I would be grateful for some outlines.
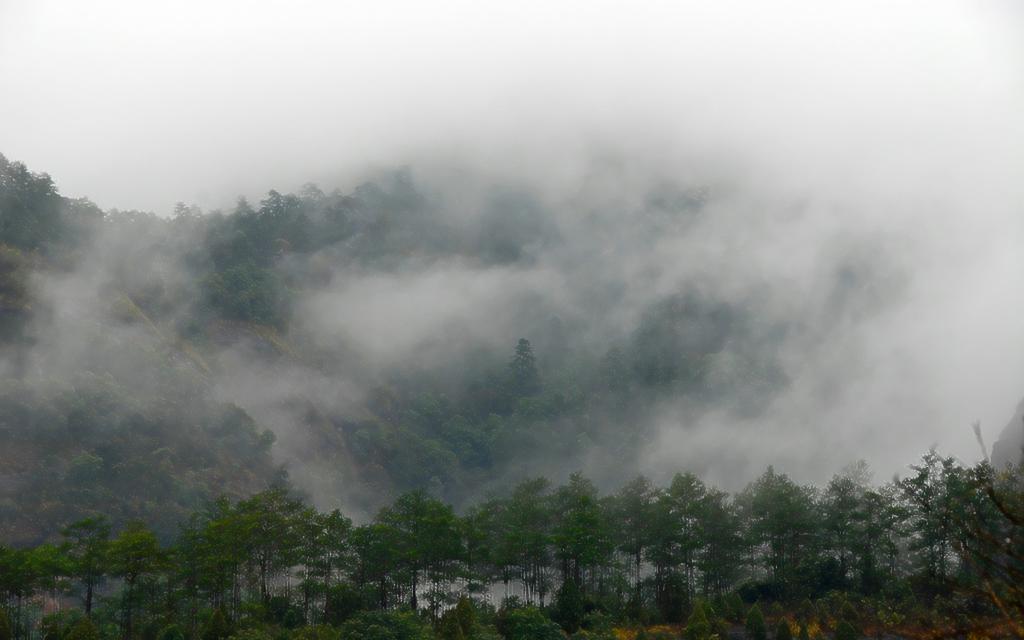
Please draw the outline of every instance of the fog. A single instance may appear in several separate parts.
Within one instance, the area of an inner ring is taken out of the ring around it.
[[[327,284],[305,290],[299,302],[302,333],[346,358],[328,372],[296,365],[260,372],[244,348],[224,351],[216,388],[277,432],[294,477],[323,502],[338,489],[305,461],[293,413],[282,408],[299,390],[319,405],[353,412],[376,379],[395,366],[450,368],[453,342],[504,350],[527,328],[557,316],[584,348],[618,342],[638,325],[644,309],[685,286],[753,310],[760,324],[748,331],[753,345],[781,326],[786,335],[772,343],[789,383],[754,413],[738,413],[731,404],[697,414],[671,400],[653,407],[656,431],[635,461],[615,461],[591,451],[586,471],[599,476],[615,463],[656,476],[688,468],[729,489],[773,463],[803,481],[818,481],[862,457],[883,477],[900,472],[930,445],[970,461],[981,456],[969,425],[978,419],[991,443],[1024,393],[1024,287],[1024,11],[1013,2],[644,2],[628,7],[614,3],[345,2],[73,2],[0,0],[0,152],[51,174],[66,196],[87,196],[103,208],[144,209],[167,215],[178,200],[209,208],[230,207],[239,194],[256,200],[269,189],[296,190],[305,182],[348,189],[393,168],[406,167],[455,234],[477,227],[496,188],[529,194],[548,241],[526,247],[526,259],[499,267],[453,256],[377,272],[333,265]],[[700,216],[651,224],[652,194],[702,199]],[[81,305],[81,288],[100,287],[93,265],[76,280],[42,285],[56,304]]]

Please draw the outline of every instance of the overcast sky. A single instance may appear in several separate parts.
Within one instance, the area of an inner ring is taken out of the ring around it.
[[[345,189],[378,167],[451,165],[526,183],[554,194],[573,192],[595,156],[628,158],[638,170],[744,186],[745,206],[717,219],[709,237],[752,237],[733,233],[760,204],[784,211],[787,198],[814,203],[812,214],[795,226],[765,226],[772,243],[749,252],[750,268],[814,287],[811,257],[837,238],[880,238],[912,281],[890,315],[849,328],[835,351],[822,350],[805,369],[805,381],[846,369],[846,354],[860,354],[858,387],[824,414],[796,389],[767,428],[845,429],[822,440],[831,448],[865,449],[894,466],[933,441],[966,456],[974,449],[968,423],[980,417],[993,438],[1024,391],[1024,251],[1024,4],[1010,0],[949,0],[572,2],[225,0],[0,0],[0,153],[53,176],[65,196],[88,196],[104,208],[142,208],[166,215],[178,200],[209,207],[230,206],[236,196],[295,189],[308,180]],[[718,447],[727,428],[711,419],[702,446]],[[680,456],[670,424],[654,455]],[[893,423],[905,425],[897,446],[885,440]],[[916,424],[935,424],[926,436]]]
[[[168,211],[178,199],[219,206],[242,192],[259,194],[272,187],[289,189],[309,180],[345,186],[370,166],[387,166],[447,154],[547,174],[594,144],[624,145],[636,150],[683,147],[765,169],[781,162],[802,181],[807,173],[859,172],[885,152],[914,155],[936,171],[949,171],[953,154],[969,165],[979,155],[1004,153],[1021,138],[1023,12],[1019,3],[994,1],[868,1],[560,2],[241,0],[92,0],[0,0],[0,152],[52,174],[66,195],[92,197],[100,206]]]

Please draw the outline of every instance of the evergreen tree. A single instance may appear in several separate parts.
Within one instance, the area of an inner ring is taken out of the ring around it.
[[[767,640],[767,629],[764,617],[759,605],[756,602],[750,609],[747,615],[745,625],[746,633],[748,640]]]
[[[526,338],[520,338],[516,346],[514,355],[508,366],[509,372],[510,385],[515,395],[520,397],[536,394],[540,389],[540,379],[531,343]]]

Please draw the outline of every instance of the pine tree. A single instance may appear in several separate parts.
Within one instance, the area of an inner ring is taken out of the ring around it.
[[[767,629],[764,618],[759,606],[756,602],[749,611],[746,620],[746,631],[747,637],[751,640],[767,640]]]
[[[540,390],[540,380],[536,365],[535,357],[530,342],[524,338],[520,338],[516,346],[514,355],[509,365],[509,373],[511,386],[516,395],[521,396],[533,395]]]

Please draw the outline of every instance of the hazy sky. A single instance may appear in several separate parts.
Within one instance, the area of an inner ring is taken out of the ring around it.
[[[974,448],[968,424],[981,417],[991,440],[1024,392],[1024,250],[1024,4],[1007,0],[948,0],[572,2],[276,1],[0,0],[0,153],[52,175],[66,196],[88,196],[104,208],[143,208],[166,214],[179,199],[209,207],[230,205],[236,195],[293,189],[310,180],[326,188],[350,186],[371,170],[408,164],[418,167],[470,166],[479,174],[526,183],[558,200],[572,195],[600,157],[622,158],[628,172],[742,187],[698,238],[621,257],[623,266],[652,264],[683,277],[676,257],[726,238],[740,249],[743,274],[769,274],[775,283],[793,283],[782,303],[819,299],[821,256],[862,244],[882,247],[909,282],[888,312],[860,323],[855,313],[813,353],[789,353],[800,383],[770,411],[753,447],[761,465],[795,433],[832,451],[828,463],[857,450],[876,455],[891,470],[932,442],[965,456]],[[735,428],[711,416],[679,438],[670,414],[651,460],[699,459]],[[406,300],[408,283],[384,283],[363,298]],[[822,405],[828,385],[843,386],[841,399]],[[605,186],[609,198],[631,188],[628,181]],[[790,202],[802,203],[799,221],[786,217]]]
[[[1004,154],[1021,138],[1023,12],[1015,1],[886,1],[543,2],[183,0],[171,3],[134,0],[0,0],[0,148],[5,155],[51,173],[67,195],[92,197],[101,207],[144,208],[166,213],[178,199],[219,206],[238,194],[293,187],[309,180],[345,185],[366,169],[447,154],[556,178],[568,174],[581,151],[596,145],[625,146],[635,153],[698,153],[751,167],[757,176],[774,167],[797,181],[883,170],[912,156],[937,179],[987,154]],[[1000,158],[1000,168],[1019,170]]]

